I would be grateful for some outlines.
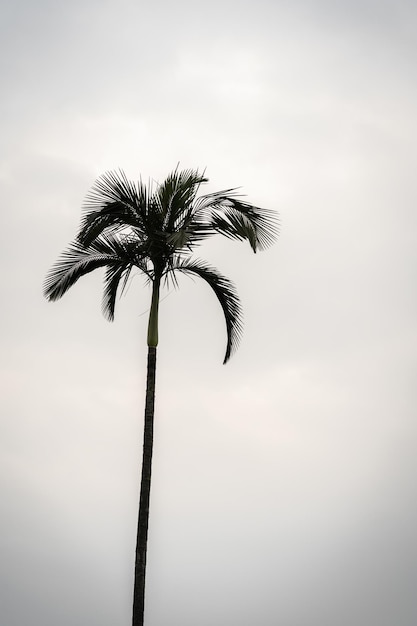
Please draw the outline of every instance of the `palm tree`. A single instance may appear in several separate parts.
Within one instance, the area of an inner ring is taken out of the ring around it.
[[[179,171],[177,167],[157,188],[129,181],[123,171],[109,172],[98,178],[86,198],[84,215],[78,235],[49,271],[44,284],[44,295],[51,301],[59,300],[82,276],[98,268],[105,267],[102,309],[108,320],[113,321],[117,293],[125,288],[133,268],[139,269],[152,287],[152,293],[147,336],[148,351],[142,470],[136,552],[133,609],[133,626],[143,626],[145,579],[153,439],[156,362],[158,339],[158,310],[161,286],[170,282],[177,287],[177,274],[196,276],[204,280],[214,292],[224,313],[227,333],[227,341],[224,359],[225,364],[237,346],[242,330],[242,316],[240,303],[233,283],[204,261],[190,256],[193,249],[209,236],[219,233],[231,239],[248,241],[254,252],[271,244],[277,235],[277,222],[275,213],[241,201],[234,188],[198,197],[200,186],[208,180],[196,170]]]

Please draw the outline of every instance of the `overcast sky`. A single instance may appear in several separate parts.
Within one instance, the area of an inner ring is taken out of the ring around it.
[[[240,185],[250,201],[280,212],[281,232],[277,245],[255,257],[246,245],[215,238],[198,253],[235,282],[245,311],[245,333],[239,350],[224,367],[225,332],[220,307],[204,285],[183,278],[178,291],[163,293],[157,383],[156,428],[148,561],[146,626],[415,626],[417,622],[416,471],[416,203],[417,9],[412,0],[346,0],[179,2],[7,0],[1,6],[0,186],[1,190],[1,398],[0,473],[1,495],[0,622],[5,626],[130,626],[142,432],[146,357],[146,326],[150,294],[139,275],[119,303],[114,324],[106,322],[100,312],[102,274],[86,276],[59,303],[49,304],[41,297],[44,275],[77,231],[84,196],[99,174],[122,166],[130,178],[162,180],[175,166],[207,168],[207,192]]]

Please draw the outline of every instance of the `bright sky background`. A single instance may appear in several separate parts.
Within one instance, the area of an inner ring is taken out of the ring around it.
[[[78,229],[82,200],[98,174],[122,166],[130,177],[161,180],[176,166],[206,168],[210,191],[240,185],[250,201],[280,212],[281,236],[276,246],[254,257],[249,246],[216,238],[200,254],[235,282],[245,311],[245,331],[241,347],[226,367],[222,365],[226,337],[220,308],[205,285],[185,279],[162,303],[157,387],[156,428],[147,588],[147,626],[414,626],[417,622],[416,391],[416,105],[417,5],[411,0],[349,0],[171,2],[18,0],[2,3],[0,24],[2,95],[0,100],[1,274],[1,397],[0,472],[1,496],[0,621],[3,626],[130,626],[146,359],[146,324],[150,293],[137,276],[118,306],[112,326],[100,315],[101,274],[87,276],[59,302],[51,305],[42,298],[43,277]]]

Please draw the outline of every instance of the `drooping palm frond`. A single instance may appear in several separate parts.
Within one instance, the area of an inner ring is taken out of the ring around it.
[[[184,259],[178,258],[173,261],[171,272],[180,272],[187,275],[194,275],[203,279],[211,288],[214,292],[223,310],[226,325],[227,335],[227,344],[226,351],[223,363],[227,362],[232,354],[237,348],[243,330],[242,311],[239,298],[234,285],[230,280],[221,274],[214,268],[203,261],[196,259]]]
[[[275,212],[270,210],[261,208],[239,199],[236,189],[230,189],[202,196],[197,200],[194,213],[194,217],[197,232],[206,233],[213,233],[213,231],[235,240],[247,240],[251,246],[254,252],[264,249],[274,242],[279,232],[277,216]]]
[[[118,264],[118,258],[112,250],[103,250],[98,239],[87,248],[77,241],[70,244],[48,273],[44,282],[44,294],[47,299],[51,301],[57,300],[63,296],[78,280],[78,279],[96,269],[107,265]]]
[[[112,320],[111,309],[111,291],[110,278],[113,274],[118,275],[119,270],[121,274],[120,279],[125,271],[130,267],[136,266],[143,271],[148,274],[149,272],[144,261],[144,254],[140,246],[129,240],[124,241],[118,237],[109,233],[102,235],[86,246],[76,240],[70,244],[48,273],[44,282],[44,296],[51,301],[58,300],[83,276],[101,267],[109,267],[109,272],[105,282],[105,292],[104,301],[107,297],[109,305],[103,306],[103,310],[108,310],[108,318]]]
[[[106,270],[104,278],[104,286],[102,302],[102,311],[105,318],[109,321],[114,321],[116,297],[120,288],[120,295],[122,295],[126,288],[132,271],[136,266],[146,277],[146,282],[152,282],[154,273],[148,265],[146,258],[142,258],[136,254],[134,259],[129,255],[129,259],[124,262],[121,260],[119,265],[109,265]]]
[[[104,286],[102,302],[102,311],[104,316],[110,321],[114,321],[115,303],[120,282],[123,278],[122,292],[128,281],[132,268],[131,264],[121,262],[120,264],[108,266],[105,273],[104,282]]]

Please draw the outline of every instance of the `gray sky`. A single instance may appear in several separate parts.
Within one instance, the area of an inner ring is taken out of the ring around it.
[[[162,302],[157,388],[157,412],[147,588],[147,626],[414,626],[417,621],[416,466],[415,374],[416,370],[416,47],[417,8],[411,0],[268,2],[133,2],[22,0],[2,4],[0,131],[2,307],[0,478],[1,492],[0,614],[4,626],[128,626],[130,622],[146,357],[146,321],[150,295],[140,277],[135,277],[110,326],[100,314],[101,275],[89,275],[53,306],[42,299],[41,286],[45,273],[77,231],[83,198],[98,174],[122,166],[130,177],[161,180],[175,166],[207,168],[208,191],[240,185],[250,201],[280,211],[281,237],[275,247],[254,257],[248,247],[219,238],[208,243],[200,254],[236,282],[245,311],[245,331],[241,347],[227,366],[221,366],[226,335],[219,307],[204,285],[186,280]]]

